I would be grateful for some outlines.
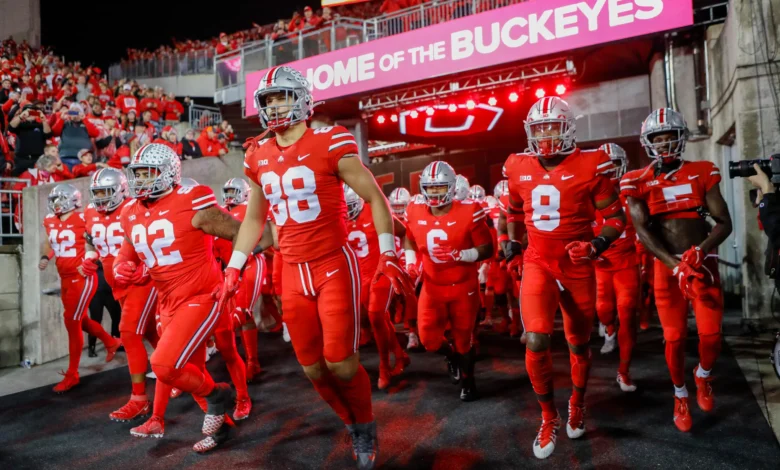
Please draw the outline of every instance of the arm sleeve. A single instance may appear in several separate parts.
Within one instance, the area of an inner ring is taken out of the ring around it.
[[[705,190],[708,191],[713,187],[719,184],[721,180],[721,176],[719,168],[713,163],[707,162],[708,164],[705,166],[703,178],[705,182]]]
[[[773,246],[780,247],[780,199],[776,192],[771,194],[766,194],[759,205],[759,218],[769,239]]]
[[[84,122],[89,137],[93,138],[97,138],[100,134],[100,130],[93,124],[88,120],[84,120],[83,122]]]
[[[359,155],[357,143],[353,135],[347,129],[342,126],[335,126],[330,133],[330,144],[328,150],[328,158],[330,169],[337,174],[339,160],[345,156],[350,155]]]
[[[199,185],[195,187],[190,191],[191,199],[191,206],[192,210],[197,211],[216,205],[217,201],[215,194],[208,186]]]
[[[492,242],[493,238],[486,222],[487,214],[478,204],[474,204],[474,210],[470,227],[471,238],[475,248]]]
[[[628,173],[621,178],[619,185],[620,191],[620,195],[624,197],[630,197],[639,198],[641,197],[640,186],[640,180],[633,175],[634,174]]]
[[[592,193],[593,197],[593,201],[597,203],[604,200],[608,199],[616,194],[616,192],[613,184],[607,176],[597,175],[595,184]]]
[[[60,136],[64,125],[64,122],[58,115],[54,123],[51,127],[51,132],[53,136]]]
[[[118,253],[117,254],[113,265],[116,266],[124,262],[130,261],[136,263],[136,264],[140,263],[140,259],[137,254],[133,246],[125,239],[122,244]]]

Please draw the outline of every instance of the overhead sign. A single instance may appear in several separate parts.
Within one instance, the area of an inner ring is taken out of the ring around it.
[[[693,21],[692,0],[547,0],[525,2],[349,47],[286,64],[302,72],[310,82],[315,100],[327,100],[417,81],[496,65],[649,34],[691,25]],[[246,75],[246,115],[256,115],[253,94],[267,69]]]

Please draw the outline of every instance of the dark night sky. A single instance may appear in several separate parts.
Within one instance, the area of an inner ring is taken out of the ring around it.
[[[230,32],[249,28],[253,22],[264,24],[275,22],[279,18],[291,18],[294,9],[302,10],[304,6],[309,5],[316,9],[322,4],[319,0],[221,0],[209,3],[210,7],[203,7],[194,2],[134,0],[80,0],[76,3],[59,0],[41,0],[41,24],[42,44],[54,48],[56,54],[65,56],[67,61],[80,60],[84,66],[94,63],[106,70],[108,65],[118,61],[125,53],[127,47],[154,49],[161,44],[171,44],[171,38],[184,39],[208,39],[218,35],[221,31]],[[86,17],[79,18],[78,12],[89,12],[90,17],[97,18],[87,23]]]

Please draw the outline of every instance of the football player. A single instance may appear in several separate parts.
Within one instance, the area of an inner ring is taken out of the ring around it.
[[[398,309],[403,309],[405,327],[408,329],[407,338],[408,336],[407,350],[412,350],[420,347],[417,323],[417,298],[404,299],[402,296],[396,296],[396,302],[398,305]],[[403,223],[405,228],[406,218],[406,210],[412,199],[411,195],[407,189],[400,187],[394,189],[391,193],[389,200],[394,216]],[[396,248],[401,266],[406,267],[405,253],[402,238],[396,235]],[[419,279],[415,287],[418,294],[419,292]]]
[[[643,123],[640,137],[642,145],[654,162],[646,168],[626,173],[620,183],[621,193],[627,197],[630,213],[641,242],[654,256],[654,290],[656,306],[664,333],[666,360],[674,386],[675,402],[673,421],[680,431],[689,431],[692,425],[684,369],[689,301],[693,306],[699,337],[699,363],[694,370],[698,406],[705,412],[712,411],[714,404],[711,370],[720,352],[723,309],[716,250],[732,231],[732,224],[728,209],[719,189],[720,171],[713,163],[706,161],[687,161],[682,158],[689,132],[683,116],[670,108],[661,108],[652,112]],[[713,227],[704,219],[708,216],[716,222]]]
[[[497,247],[495,257],[489,265],[487,276],[487,287],[494,297],[499,310],[501,320],[503,324],[493,328],[500,332],[506,331],[507,316],[511,321],[509,328],[510,336],[515,337],[522,333],[518,302],[517,285],[507,271],[504,254],[497,239],[496,243]],[[508,184],[507,180],[501,180],[494,188],[494,197],[497,203],[489,212],[498,237],[498,231],[500,215],[508,203]]]
[[[480,205],[469,200],[459,201],[454,199],[456,176],[451,166],[445,162],[435,161],[424,168],[420,180],[420,189],[424,203],[414,202],[407,207],[407,236],[405,241],[407,269],[413,277],[423,276],[423,282],[418,307],[418,326],[422,343],[426,350],[445,355],[453,383],[461,383],[460,399],[464,401],[472,401],[478,398],[474,374],[476,354],[472,344],[472,335],[479,307],[478,263],[491,257],[493,250],[492,238],[486,222],[486,214]],[[422,273],[417,273],[416,253],[422,254],[423,266]],[[449,322],[454,348],[443,337]]]
[[[85,256],[86,232],[84,214],[75,211],[82,207],[80,191],[71,184],[57,184],[51,191],[48,197],[48,207],[51,213],[45,216],[42,224],[48,236],[42,243],[41,256],[38,267],[41,271],[45,270],[52,257],[56,257],[56,267],[61,281],[61,297],[64,309],[64,322],[68,335],[69,365],[67,371],[60,373],[65,377],[52,389],[57,393],[64,393],[80,383],[78,369],[83,348],[84,337],[82,331],[97,337],[106,347],[106,362],[110,362],[121,345],[121,340],[111,337],[100,325],[85,314],[97,288],[97,278],[96,271],[83,277],[78,271]]]
[[[630,217],[627,217],[625,231],[596,262],[597,300],[596,309],[599,320],[605,326],[604,343],[600,353],[607,354],[613,351],[617,341],[620,351],[620,362],[616,380],[623,392],[635,392],[636,387],[631,380],[629,372],[632,351],[636,337],[636,318],[639,294],[639,278],[638,259],[635,247],[636,235]],[[613,166],[606,172],[617,189],[621,177],[625,174],[628,162],[626,152],[616,144],[609,143],[600,147],[611,159]],[[601,233],[603,220],[597,218],[594,228],[596,235]],[[623,196],[620,200],[625,212],[628,210]],[[619,329],[615,320],[619,318]]]
[[[361,162],[355,138],[342,126],[309,128],[306,122],[313,113],[314,102],[308,83],[301,73],[288,66],[269,68],[253,97],[262,125],[275,133],[275,137],[267,139],[250,138],[246,143],[245,172],[253,184],[246,216],[242,224],[224,280],[223,297],[235,291],[240,270],[262,234],[269,208],[277,231],[279,249],[284,257],[282,271],[285,283],[282,295],[285,322],[298,360],[316,390],[344,422],[352,436],[353,454],[359,468],[375,468],[378,448],[377,432],[372,409],[370,379],[360,363],[357,351],[360,340],[360,297],[359,262],[347,239],[346,212],[342,181],[347,184],[371,206],[380,254],[375,282],[385,275],[396,292],[406,296],[412,289],[408,278],[399,265],[394,247],[393,220],[387,201],[370,172]]]
[[[527,334],[525,361],[530,380],[542,409],[542,423],[533,444],[534,456],[546,459],[555,449],[560,418],[554,402],[552,361],[550,343],[556,309],[562,310],[564,330],[570,354],[573,389],[568,408],[567,435],[574,440],[585,433],[585,406],[584,399],[591,361],[589,339],[595,315],[595,276],[593,263],[624,231],[625,217],[615,188],[603,172],[613,164],[603,151],[582,151],[576,147],[574,114],[565,101],[557,97],[545,97],[534,104],[529,111],[525,125],[529,146],[529,153],[510,155],[503,168],[509,185],[509,198],[506,217],[509,242],[505,242],[504,251],[509,268],[517,273],[522,269],[521,297],[523,321]],[[592,224],[597,209],[605,219],[601,234],[593,239]],[[520,266],[516,257],[522,250],[522,229],[527,229],[528,245]]]
[[[124,239],[124,235],[120,223],[120,215],[123,209],[130,201],[127,179],[122,171],[112,168],[104,168],[95,173],[90,180],[91,202],[84,212],[87,237],[86,253],[79,271],[85,276],[97,273],[98,259],[103,265],[106,281],[111,288],[114,297],[122,306],[122,314],[119,326],[120,334],[126,353],[132,388],[130,400],[123,406],[109,415],[109,419],[120,422],[126,422],[149,413],[151,404],[146,394],[147,353],[143,341],[146,336],[155,347],[158,339],[156,334],[155,319],[157,308],[157,291],[151,279],[147,278],[140,284],[127,286],[118,286],[113,275],[113,263]]]
[[[465,176],[461,175],[456,175],[456,183],[454,192],[453,199],[460,201],[466,200],[469,196],[470,184],[468,180]]]
[[[468,198],[475,202],[479,203],[483,208],[485,207],[486,193],[485,189],[479,185],[474,185],[469,188]]]
[[[161,318],[161,336],[151,359],[152,369],[160,382],[196,396],[206,398],[207,410],[202,429],[206,437],[192,447],[197,452],[205,452],[214,448],[227,438],[232,421],[227,413],[233,402],[233,394],[228,383],[215,383],[205,369],[205,341],[220,325],[230,325],[230,314],[222,314],[223,302],[214,300],[221,284],[222,272],[213,253],[213,237],[232,239],[238,233],[239,222],[219,207],[214,193],[206,186],[181,186],[181,162],[173,150],[162,144],[146,144],[135,153],[127,169],[130,191],[135,200],[123,209],[120,222],[126,236],[113,267],[115,280],[121,283],[133,283],[147,271],[158,289],[158,306]]]

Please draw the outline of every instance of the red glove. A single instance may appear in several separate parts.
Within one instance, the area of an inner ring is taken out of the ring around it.
[[[114,277],[117,285],[120,287],[125,287],[131,283],[131,279],[133,278],[138,267],[134,262],[130,261],[124,261],[126,262],[115,263],[113,266]]]
[[[407,265],[407,267],[406,271],[409,276],[412,283],[418,279],[420,275],[420,273],[416,264],[410,264],[412,265]]]
[[[523,255],[517,255],[512,258],[512,260],[505,264],[507,271],[515,282],[517,282],[522,279],[523,261]]]
[[[689,300],[693,300],[695,297],[693,290],[693,279],[703,279],[704,275],[682,260],[673,270],[673,274],[677,278],[679,287],[684,296]]]
[[[565,248],[568,252],[571,260],[574,264],[583,264],[591,262],[597,258],[597,254],[596,249],[591,242],[575,241],[577,242],[572,242],[566,245]]]
[[[161,318],[160,316],[159,311],[155,314],[156,328],[156,329],[159,339],[162,335],[162,327]]]
[[[681,258],[682,262],[686,263],[691,267],[696,270],[700,270],[705,258],[705,254],[698,246],[694,246],[684,252]]]
[[[401,268],[397,257],[394,252],[389,251],[382,254],[380,257],[376,273],[372,282],[376,283],[381,276],[386,276],[389,280],[395,293],[405,296],[413,295],[414,288],[406,272]]]
[[[462,256],[461,251],[453,249],[451,246],[444,244],[439,244],[441,245],[436,245],[432,248],[431,253],[434,257],[441,261],[446,262],[456,262],[461,260]]]
[[[81,272],[84,277],[89,277],[93,275],[97,272],[98,268],[97,262],[98,258],[86,258],[82,260],[81,268]]]
[[[233,267],[227,267],[224,272],[224,280],[213,293],[213,297],[217,300],[221,299],[223,301],[235,295],[236,291],[238,290],[240,277],[240,270]]]

